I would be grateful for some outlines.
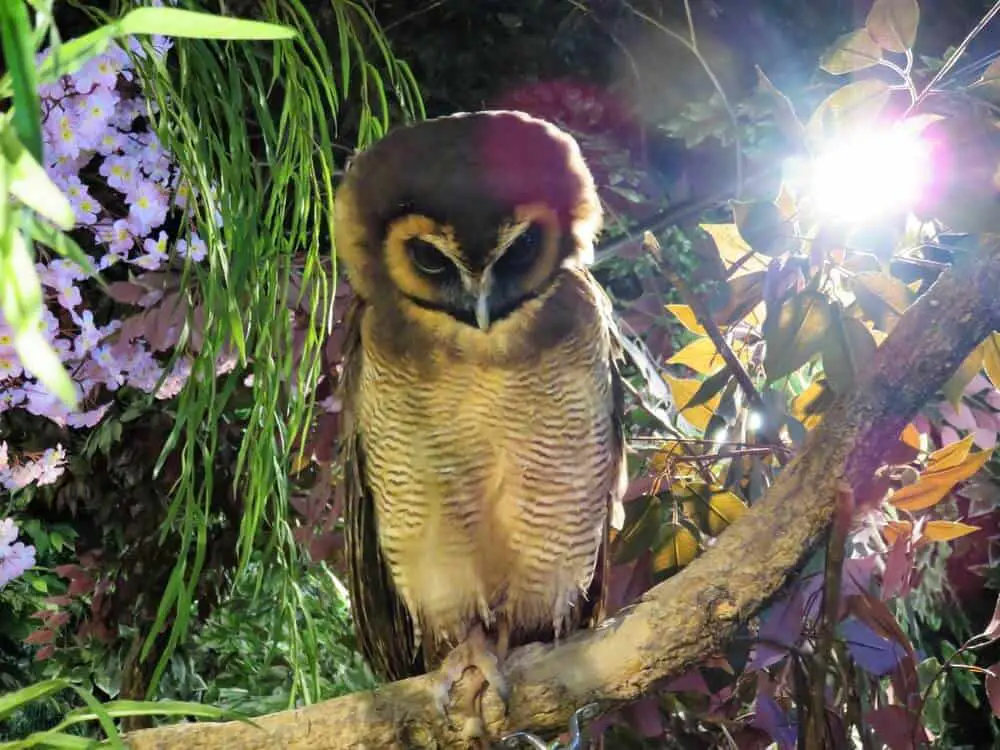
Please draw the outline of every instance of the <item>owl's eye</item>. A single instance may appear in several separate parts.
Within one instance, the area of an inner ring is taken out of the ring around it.
[[[501,259],[504,268],[514,271],[523,271],[528,269],[534,264],[543,241],[543,227],[538,224],[532,224],[517,237],[507,249]]]
[[[419,238],[412,238],[407,243],[407,250],[415,266],[424,274],[435,276],[448,272],[453,266],[452,262],[432,244]]]

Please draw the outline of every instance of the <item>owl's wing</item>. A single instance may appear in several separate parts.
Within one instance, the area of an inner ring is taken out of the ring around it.
[[[594,575],[584,607],[581,626],[588,629],[596,626],[606,615],[607,588],[609,583],[609,558],[610,530],[613,526],[619,530],[624,517],[622,501],[628,482],[624,417],[625,407],[624,388],[619,366],[624,354],[620,332],[614,319],[611,302],[598,281],[590,275],[589,282],[592,286],[610,339],[609,368],[611,387],[610,409],[613,428],[613,463],[612,470],[614,481],[608,501],[608,509]]]
[[[356,297],[345,319],[346,336],[341,384],[342,413],[341,448],[346,496],[344,516],[348,582],[356,633],[360,648],[375,672],[383,679],[392,681],[421,674],[425,671],[422,650],[417,647],[414,626],[403,601],[397,592],[378,543],[374,500],[365,482],[364,453],[355,418],[359,378],[362,360],[361,325],[364,303]]]

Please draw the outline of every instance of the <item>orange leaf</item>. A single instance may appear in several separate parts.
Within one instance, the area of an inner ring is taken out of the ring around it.
[[[677,304],[671,304],[664,307],[690,332],[700,336],[705,336],[708,334],[698,321],[694,312],[689,305]]]
[[[917,428],[911,422],[903,429],[900,439],[903,443],[917,450],[922,450],[921,445],[921,434]]]
[[[967,460],[973,443],[974,436],[969,435],[964,438],[941,448],[931,453],[929,457],[927,471],[938,471],[958,467]]]
[[[882,532],[889,546],[893,546],[899,538],[909,536],[912,532],[912,523],[909,521],[891,521],[882,528]]]
[[[969,454],[972,439],[971,435],[964,439],[933,453],[930,458],[928,468],[915,483],[904,487],[893,494],[890,500],[896,507],[912,512],[926,509],[936,504],[948,494],[955,485],[969,478],[979,471],[991,456],[992,450]]]
[[[708,376],[713,374],[725,366],[725,361],[709,337],[703,337],[694,340],[670,357],[666,363],[685,365],[701,375]]]
[[[950,541],[975,532],[980,530],[980,528],[959,522],[937,520],[926,522],[923,531],[923,537],[932,541]]]

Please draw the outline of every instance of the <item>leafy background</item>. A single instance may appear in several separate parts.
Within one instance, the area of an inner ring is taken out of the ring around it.
[[[16,521],[20,542],[34,547],[35,565],[0,588],[0,686],[9,692],[46,684],[38,700],[0,703],[0,738],[14,740],[48,728],[90,696],[98,700],[194,701],[251,716],[371,687],[375,682],[354,649],[342,572],[335,393],[342,315],[350,296],[330,248],[330,201],[347,158],[401,121],[487,106],[512,106],[550,118],[577,136],[595,173],[610,221],[596,268],[632,341],[629,423],[633,454],[626,527],[616,541],[612,599],[619,607],[690,561],[757,499],[820,416],[827,396],[852,384],[854,370],[943,266],[990,231],[990,204],[968,171],[921,218],[946,218],[917,243],[901,215],[843,236],[809,215],[808,195],[780,192],[783,162],[802,151],[792,116],[856,106],[858,86],[885,88],[882,115],[897,116],[907,103],[906,83],[927,84],[992,4],[980,2],[923,3],[916,39],[886,40],[886,28],[906,37],[915,2],[876,2],[896,14],[887,26],[868,2],[757,0],[742,2],[376,2],[250,0],[192,7],[289,25],[298,39],[278,43],[135,37],[112,82],[117,119],[101,132],[128,133],[127,141],[87,159],[60,154],[60,137],[94,139],[82,119],[65,126],[47,107],[93,71],[41,83],[46,169],[73,204],[73,227],[58,237],[20,208],[39,266],[50,338],[76,384],[87,417],[75,417],[19,373],[0,378],[0,429],[8,494],[0,497],[0,516]],[[1000,430],[1000,339],[982,347],[901,439],[897,460],[857,501],[856,525],[847,539],[837,638],[820,679],[835,688],[828,708],[845,738],[855,725],[867,746],[907,747],[907,731],[921,720],[941,747],[978,746],[998,729],[989,707],[1000,700],[983,668],[993,663],[997,465],[990,452]],[[815,664],[801,647],[824,628],[816,603],[826,559],[818,554],[790,589],[719,659],[605,721],[619,746],[793,745],[816,687]],[[941,115],[972,163],[997,164],[990,136],[996,31],[987,25],[940,81],[942,91],[925,110]],[[143,226],[131,225],[129,249],[111,264],[113,239],[100,228],[137,215],[138,190],[120,190],[105,162],[137,163],[165,206]],[[39,47],[80,36],[125,13],[126,5],[81,2],[55,6],[57,37],[38,35]],[[102,270],[103,287],[61,257],[75,248]],[[116,351],[114,379],[97,353],[116,342],[142,350]],[[129,730],[163,720],[131,710],[119,726]],[[657,258],[638,241],[644,229],[654,230],[663,250]],[[741,367],[725,362],[709,332],[722,334]],[[93,737],[109,730],[81,721],[65,732]]]

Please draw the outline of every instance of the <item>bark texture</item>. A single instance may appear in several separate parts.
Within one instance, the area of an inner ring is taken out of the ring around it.
[[[530,645],[513,652],[505,668],[513,690],[506,718],[491,692],[484,704],[490,730],[496,736],[523,729],[541,733],[564,729],[573,711],[594,700],[608,706],[631,701],[712,654],[793,575],[830,525],[842,481],[857,490],[867,483],[895,444],[902,429],[985,337],[1000,326],[1000,244],[996,243],[961,258],[904,314],[859,379],[854,391],[840,397],[761,502],[722,535],[718,544],[683,571],[647,592],[641,600],[595,630],[578,634],[557,646]],[[196,750],[225,747],[233,750],[458,747],[460,729],[439,718],[424,676],[299,709],[258,718],[255,726],[238,722],[177,725],[138,732],[125,738],[133,750]]]

